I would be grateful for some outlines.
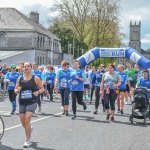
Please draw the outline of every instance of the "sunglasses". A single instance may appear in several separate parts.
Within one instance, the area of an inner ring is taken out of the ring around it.
[[[67,64],[63,64],[65,65],[61,65],[64,66],[69,66]]]

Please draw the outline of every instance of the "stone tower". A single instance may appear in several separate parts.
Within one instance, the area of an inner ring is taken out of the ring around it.
[[[135,21],[135,24],[132,24],[132,20],[130,23],[130,32],[129,47],[130,47],[136,50],[140,53],[141,53],[141,22],[139,21],[138,25]]]

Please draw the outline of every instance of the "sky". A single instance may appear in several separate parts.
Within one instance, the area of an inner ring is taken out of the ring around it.
[[[124,40],[125,43],[128,44],[129,38],[129,26],[131,19],[134,23],[136,21],[137,23],[140,19],[141,21],[141,47],[146,50],[146,49],[150,48],[150,12],[149,14],[150,6],[150,0],[120,0],[120,24],[121,32],[125,33],[126,37]],[[23,13],[27,16],[29,16],[29,13],[32,11],[38,11],[40,15],[40,22],[43,26],[47,27],[51,20],[51,17],[57,15],[57,14],[50,12],[50,9],[52,9],[52,5],[54,4],[54,0],[0,0],[0,7],[12,7],[17,9]]]

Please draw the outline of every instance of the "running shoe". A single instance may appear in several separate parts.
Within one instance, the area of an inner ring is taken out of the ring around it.
[[[66,116],[69,116],[69,114],[67,110],[66,112]]]
[[[114,121],[114,116],[111,116],[111,121]]]
[[[23,145],[24,148],[29,148],[31,146],[31,142],[28,140],[27,139]]]
[[[99,112],[96,110],[95,109],[94,114],[97,114]]]
[[[75,120],[76,119],[76,115],[74,114],[72,118],[72,120]]]
[[[86,103],[83,104],[83,109],[86,110],[87,108]]]
[[[120,112],[122,114],[124,114],[123,109],[121,109]]]
[[[110,116],[110,114],[107,114],[106,119],[107,120],[109,120]]]

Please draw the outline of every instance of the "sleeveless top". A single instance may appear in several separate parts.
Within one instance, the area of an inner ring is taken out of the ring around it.
[[[37,86],[34,79],[35,75],[34,77],[34,74],[30,80],[24,80],[23,76],[21,76],[20,81],[21,90],[20,92],[19,99],[19,103],[23,105],[25,105],[32,104],[37,102],[37,96],[34,96],[33,92],[38,91]]]

